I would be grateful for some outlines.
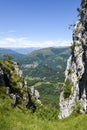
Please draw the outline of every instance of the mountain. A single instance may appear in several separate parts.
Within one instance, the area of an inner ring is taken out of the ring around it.
[[[44,62],[44,60],[49,58],[50,57],[57,55],[59,55],[63,53],[64,55],[65,51],[67,51],[68,48],[55,48],[49,47],[51,48],[45,48],[36,50],[27,55],[26,57],[23,61],[23,64],[25,60],[25,64],[26,63],[26,59],[28,59],[28,62],[33,63],[35,60],[40,62]]]
[[[66,66],[67,60],[70,54],[70,49],[68,48],[54,48],[50,47],[52,48],[45,48],[37,50],[35,50],[30,53],[26,55],[23,55],[16,52],[12,50],[8,49],[0,49],[0,55],[2,58],[3,54],[7,54],[11,55],[14,59],[14,60],[18,62],[23,72],[23,75],[27,81],[27,82],[30,88],[33,84],[35,86],[37,90],[41,93],[41,99],[42,99],[44,103],[49,104],[55,104],[55,106],[57,106],[57,102],[59,99],[59,94],[61,90],[61,84],[57,82],[63,82],[65,77],[64,73]],[[49,90],[48,96],[46,96],[47,94],[46,90]],[[43,92],[42,85],[44,89],[44,91]],[[59,88],[57,92],[56,89],[58,88]]]
[[[67,60],[70,54],[70,49],[68,48],[54,48],[50,47],[52,48],[47,48],[36,50],[27,55],[22,55],[12,50],[8,49],[0,49],[1,57],[4,54],[10,54],[19,64],[21,69],[22,69],[25,80],[27,80],[29,86],[30,88],[33,84],[35,86],[37,90],[41,93],[41,97],[44,103],[49,104],[55,104],[57,107],[57,103],[59,98],[59,94],[61,90],[61,86],[63,86],[59,83],[57,82],[63,82],[64,80],[65,75],[64,73],[66,66]],[[49,93],[47,94],[46,90],[49,90]],[[56,89],[58,88],[59,88],[57,92]],[[44,88],[44,92],[43,90],[42,88]],[[53,87],[50,87],[51,86]],[[46,96],[47,95],[49,96]]]
[[[15,60],[20,63],[20,66],[23,71],[25,77],[27,75],[31,77],[38,77],[43,79],[52,80],[52,78],[56,80],[55,81],[59,78],[60,79],[63,81],[64,77],[64,72],[67,60],[70,54],[70,52],[69,48],[54,48],[50,47],[52,48],[46,48],[32,51],[32,52],[26,55],[20,54],[10,49],[6,49],[0,48],[0,58],[4,57],[3,56],[3,54],[7,54],[11,55],[14,59]],[[20,48],[19,50],[22,52]],[[49,76],[50,74],[50,78]]]
[[[0,48],[0,58],[3,58],[4,53],[5,54],[9,54],[10,55],[16,60],[20,59],[20,58],[25,55],[21,54],[20,54],[10,49],[2,48]]]
[[[64,77],[63,75],[65,74],[63,74],[66,66],[67,60],[70,54],[70,49],[68,48],[54,48],[50,47],[52,48],[47,48],[36,50],[25,56],[20,59],[19,60],[20,65],[21,63],[21,67],[24,73],[24,75],[27,75],[31,77],[38,77],[44,79],[42,78],[49,80],[55,79],[55,81],[58,80],[58,76],[59,78],[60,76],[62,81]]]
[[[23,54],[25,55],[30,53],[35,50],[38,50],[40,48],[29,47],[31,48],[12,48],[10,49],[18,53]]]

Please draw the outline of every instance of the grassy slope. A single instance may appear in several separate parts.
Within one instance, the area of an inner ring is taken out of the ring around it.
[[[32,115],[25,107],[21,106],[20,105],[15,108],[12,108],[11,105],[11,100],[5,93],[5,88],[1,86],[0,87],[0,130],[86,130],[87,128],[87,115],[79,115],[75,117],[76,116],[72,116],[68,118],[61,120],[54,120],[50,121],[44,120],[37,118],[37,116],[36,115]]]

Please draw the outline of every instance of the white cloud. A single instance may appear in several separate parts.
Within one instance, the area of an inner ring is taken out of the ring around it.
[[[17,41],[17,39],[13,38],[7,38],[4,40],[8,43],[16,43]]]
[[[9,47],[7,48],[12,47],[16,48],[17,46],[17,48],[22,47],[20,48],[27,47],[42,47],[40,48],[49,47],[58,47],[69,46],[71,43],[71,41],[49,41],[39,42],[41,41],[37,42],[31,41],[27,38],[25,37],[14,38],[12,37],[9,37],[5,38],[1,40],[0,41],[0,47],[4,47],[2,48],[7,47],[5,48]]]

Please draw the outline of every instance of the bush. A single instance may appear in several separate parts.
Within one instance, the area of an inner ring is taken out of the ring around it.
[[[69,98],[69,97],[71,94],[71,89],[73,85],[73,84],[68,78],[65,82],[64,89],[64,98]]]
[[[72,74],[72,70],[70,69],[66,70],[69,72],[67,73],[71,75]]]
[[[73,111],[75,114],[79,114],[81,109],[82,109],[82,106],[80,101],[76,101],[74,105],[73,106]]]
[[[7,54],[5,54],[3,55],[4,59],[5,60],[10,61],[14,58],[13,57]]]

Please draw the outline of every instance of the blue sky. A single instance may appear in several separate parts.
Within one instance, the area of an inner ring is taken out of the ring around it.
[[[71,42],[72,38],[72,30],[68,30],[70,29],[68,28],[70,24],[74,24],[77,19],[77,14],[78,14],[76,9],[80,6],[80,1],[82,0],[0,0],[0,47],[40,47],[59,46],[67,45]]]

